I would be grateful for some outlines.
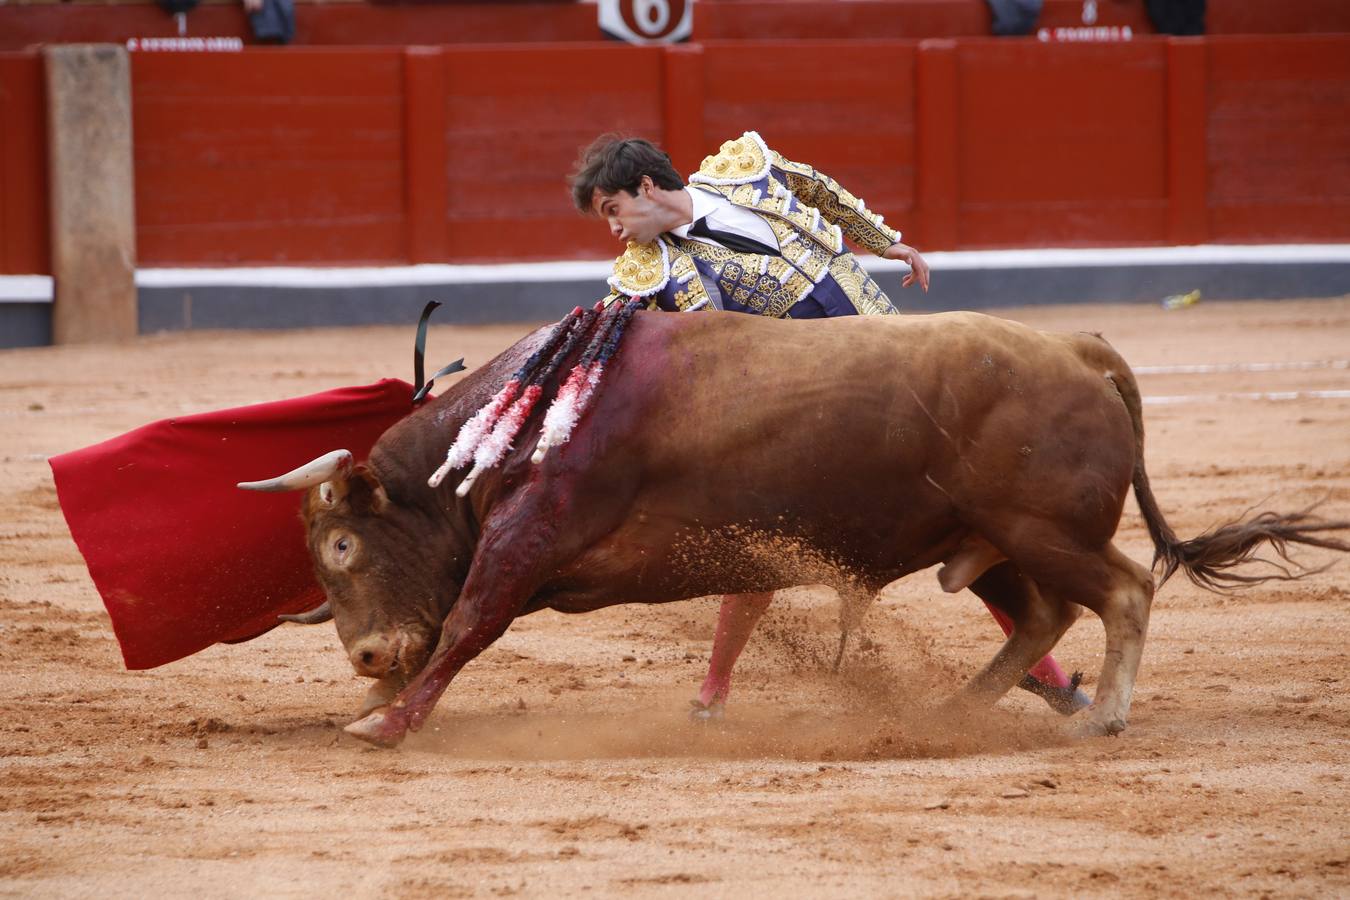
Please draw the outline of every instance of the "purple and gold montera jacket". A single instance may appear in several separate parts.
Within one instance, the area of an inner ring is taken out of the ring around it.
[[[771,227],[781,249],[778,255],[739,252],[666,233],[648,244],[631,243],[615,262],[607,302],[623,298],[646,298],[651,309],[681,311],[702,306],[783,318],[814,318],[861,314],[897,314],[895,307],[844,245],[843,236],[879,255],[901,237],[835,180],[809,166],[789,161],[768,147],[757,133],[752,131],[723,144],[717,154],[706,158],[689,181],[691,189],[710,191],[761,217]]]

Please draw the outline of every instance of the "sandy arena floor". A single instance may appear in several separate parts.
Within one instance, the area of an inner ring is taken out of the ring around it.
[[[728,722],[719,729],[689,725],[684,711],[705,670],[716,606],[709,598],[657,608],[622,607],[571,618],[546,612],[520,622],[454,682],[426,728],[395,751],[378,751],[341,734],[366,688],[352,673],[330,626],[280,628],[246,645],[220,646],[151,672],[125,672],[107,618],[59,511],[46,456],[105,439],[151,420],[410,374],[412,328],[156,336],[117,346],[0,351],[0,654],[0,895],[29,897],[462,896],[1350,896],[1350,558],[1296,585],[1266,585],[1226,598],[1173,579],[1158,595],[1129,730],[1120,737],[1070,741],[1041,701],[1017,691],[980,723],[933,723],[913,714],[988,661],[1002,635],[972,594],[944,595],[927,572],[890,587],[868,617],[870,649],[837,678],[820,663],[834,642],[835,599],[823,589],[797,589],[781,598],[743,660]],[[1067,306],[1004,311],[1039,328],[1101,330],[1135,366],[1341,361],[1340,367],[1140,375],[1145,396],[1193,399],[1146,406],[1149,469],[1159,501],[1178,533],[1188,537],[1255,504],[1289,511],[1326,497],[1325,514],[1350,517],[1350,298],[1326,301],[1202,305],[1173,313],[1146,306]],[[429,362],[485,362],[525,328],[433,328]],[[1103,644],[1099,622],[1088,614],[1069,633],[1055,654],[1094,681]],[[1143,563],[1152,550],[1131,500],[1118,541]],[[1215,394],[1281,391],[1341,391],[1341,396],[1266,400]],[[1326,564],[1331,554],[1306,552],[1307,564]]]

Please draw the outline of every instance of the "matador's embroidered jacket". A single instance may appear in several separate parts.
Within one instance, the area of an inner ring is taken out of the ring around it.
[[[716,155],[707,157],[690,180],[691,189],[710,191],[762,217],[778,240],[780,256],[740,252],[667,233],[647,245],[631,242],[614,264],[609,302],[623,297],[649,298],[649,308],[678,312],[700,305],[783,318],[815,318],[857,314],[897,314],[896,309],[842,242],[844,235],[880,256],[901,236],[835,180],[807,165],[791,162],[769,148],[755,131],[723,144]]]

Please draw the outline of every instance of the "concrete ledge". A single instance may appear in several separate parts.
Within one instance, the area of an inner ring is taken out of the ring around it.
[[[26,347],[51,345],[52,341],[51,301],[12,301],[0,303],[0,350]]]
[[[140,333],[202,329],[258,329],[412,323],[428,300],[444,302],[435,322],[473,324],[554,320],[574,305],[591,303],[606,293],[607,261],[482,266],[429,265],[395,268],[311,269],[294,268],[143,270],[137,273]],[[927,295],[899,287],[906,267],[885,260],[863,259],[885,291],[906,311],[919,312],[1081,302],[1158,302],[1165,296],[1199,289],[1208,300],[1231,300],[1350,296],[1350,245],[1277,245],[1068,250],[979,251],[929,254],[934,286]],[[0,348],[50,343],[50,280],[30,277],[0,278]]]

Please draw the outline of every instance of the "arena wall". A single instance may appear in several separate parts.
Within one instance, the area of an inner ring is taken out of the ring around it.
[[[752,127],[788,157],[809,161],[842,181],[926,250],[1350,241],[1350,35],[1141,40],[1121,43],[1054,44],[1025,41],[719,42],[668,49],[601,44],[471,47],[256,49],[233,53],[132,53],[138,257],[141,266],[403,264],[603,258],[613,251],[606,234],[571,209],[564,181],[579,148],[603,130],[645,135],[669,144],[678,167],[686,172],[721,141]],[[4,55],[3,148],[4,274],[47,273],[41,79],[32,55]],[[850,64],[782,66],[783,54]]]
[[[662,48],[599,43],[473,46],[250,48],[235,52],[132,52],[131,57],[137,254],[141,268],[296,266],[391,266],[606,259],[615,249],[601,228],[573,212],[564,181],[579,148],[603,130],[646,135],[666,145],[680,170],[690,171],[721,141],[752,127],[787,156],[812,162],[862,196],[925,251],[1237,244],[1350,244],[1350,34],[1141,39],[1106,44],[1026,40],[714,41]],[[50,274],[44,129],[46,100],[38,53],[0,53],[0,275]]]
[[[50,272],[47,154],[46,92],[42,60],[34,53],[0,53],[0,274],[45,274]]]

